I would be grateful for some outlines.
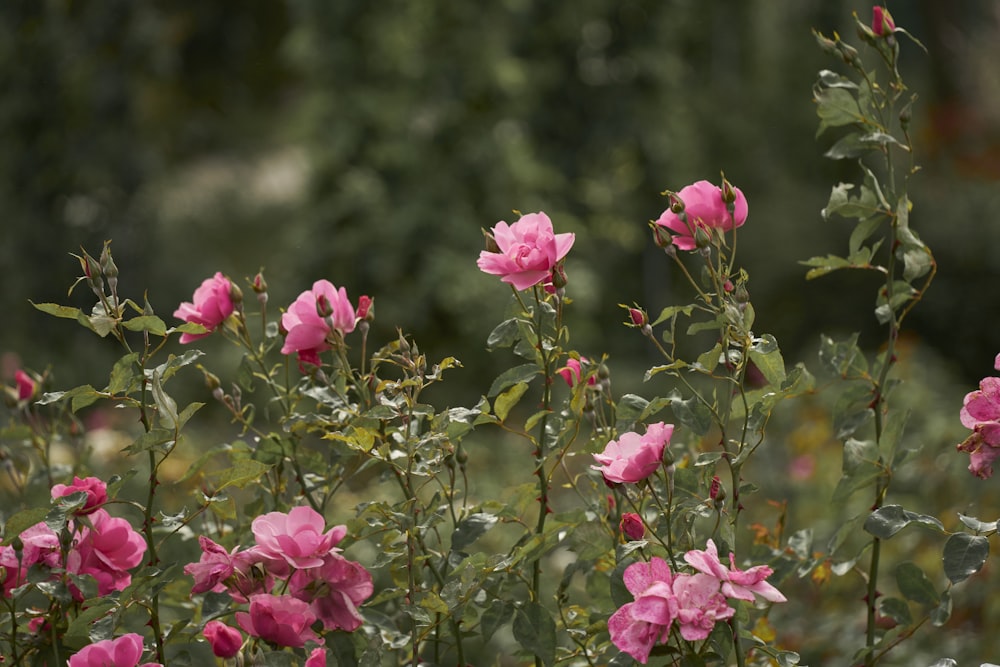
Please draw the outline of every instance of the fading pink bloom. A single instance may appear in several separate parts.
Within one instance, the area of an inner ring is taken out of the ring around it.
[[[134,633],[130,633],[111,640],[104,640],[96,642],[85,647],[69,658],[67,667],[138,667],[143,651],[143,640],[141,636]],[[158,667],[158,663],[146,663],[141,667]]]
[[[885,7],[881,6],[872,6],[873,16],[871,27],[873,32],[879,36],[884,36],[893,32],[896,27],[891,15]]]
[[[33,565],[40,565],[51,569],[61,566],[60,548],[58,536],[43,521],[23,530],[19,536],[23,546],[19,555],[13,546],[0,546],[0,567],[4,576],[0,579],[4,596],[9,596],[12,590],[26,583],[27,572]]]
[[[104,509],[96,509],[89,518],[91,526],[81,526],[75,546],[69,552],[66,566],[68,571],[76,574],[93,576],[97,581],[99,595],[106,595],[115,590],[121,591],[131,583],[131,575],[128,570],[139,565],[147,548],[146,542],[142,535],[134,530],[127,520],[110,516]]]
[[[372,594],[374,589],[370,573],[360,564],[346,559],[336,553],[329,553],[324,557],[322,566],[295,571],[290,577],[288,591],[294,597],[309,603],[317,618],[322,621],[327,630],[342,629],[350,632],[356,630],[364,622],[357,607]]]
[[[37,383],[31,376],[22,369],[18,369],[15,373],[15,379],[18,401],[27,401],[33,397],[37,388]]]
[[[568,253],[575,241],[575,235],[571,233],[555,234],[551,221],[544,212],[524,214],[519,220],[510,225],[503,221],[497,223],[492,230],[492,235],[499,252],[482,251],[476,265],[485,273],[501,276],[502,281],[512,285],[516,290],[522,290],[551,280],[553,269]]]
[[[719,580],[710,575],[700,573],[691,575],[685,574],[678,575],[674,580],[672,588],[677,600],[677,613],[676,618],[682,638],[689,641],[703,640],[708,637],[717,621],[727,619],[735,615],[735,610],[727,604],[725,596],[720,592]]]
[[[240,631],[217,620],[212,620],[207,623],[203,629],[202,633],[211,646],[214,655],[226,659],[235,657],[240,652],[243,642],[243,638]]]
[[[571,388],[579,384],[584,374],[582,365],[588,363],[587,357],[582,357],[578,360],[571,357],[566,360],[566,365],[558,370],[557,372]],[[596,377],[592,376],[588,378],[587,384],[592,386],[596,384]]]
[[[327,661],[326,650],[321,647],[316,647],[307,658],[304,664],[304,667],[326,667]]]
[[[744,224],[748,215],[748,205],[745,197],[739,188],[732,188],[735,199],[733,203],[734,209],[731,216],[723,199],[723,189],[709,182],[702,180],[681,189],[676,195],[683,203],[686,222],[670,208],[665,209],[655,223],[667,228],[673,232],[672,241],[677,248],[683,250],[693,250],[696,246],[694,236],[697,229],[718,229],[724,233]]]
[[[321,645],[324,641],[310,628],[317,619],[307,603],[288,595],[255,595],[250,598],[249,612],[237,612],[235,616],[238,623],[243,630],[251,635],[280,646],[303,647],[308,640]]]
[[[251,527],[259,549],[265,554],[275,558],[282,558],[295,568],[309,568],[322,566],[326,555],[332,552],[346,533],[346,525],[335,526],[324,533],[325,521],[322,515],[308,506],[293,507],[288,513],[273,512],[257,517],[252,523]]]
[[[622,514],[620,525],[620,530],[629,540],[636,541],[641,540],[645,534],[645,527],[641,517],[635,513],[627,512]]]
[[[628,432],[621,435],[618,441],[609,441],[602,453],[592,455],[598,464],[590,467],[600,471],[606,480],[613,483],[635,483],[646,479],[660,466],[666,446],[669,442],[674,428],[672,424],[660,422],[648,426],[645,434],[641,436],[633,432]]]
[[[744,571],[735,567],[735,557],[733,553],[729,553],[730,565],[728,570],[720,561],[714,540],[708,539],[706,551],[692,550],[687,552],[684,557],[685,561],[701,573],[715,577],[721,584],[721,592],[729,598],[753,601],[755,594],[771,602],[786,602],[785,596],[765,580],[774,572],[770,567],[763,565],[756,566]]]
[[[205,327],[208,331],[203,334],[183,333],[180,338],[180,344],[189,343],[209,335],[231,315],[234,309],[234,304],[231,296],[233,287],[231,281],[218,271],[214,276],[203,281],[201,285],[194,291],[193,302],[182,302],[175,312],[174,316],[185,321],[199,324]]]
[[[674,576],[668,564],[662,558],[654,557],[648,562],[635,563],[627,567],[623,574],[623,581],[636,600],[622,606],[607,621],[612,642],[622,651],[644,664],[648,661],[650,653],[656,643],[665,643],[669,638],[671,625],[676,617],[679,609],[672,587]]]
[[[206,536],[198,536],[202,552],[199,562],[186,564],[183,571],[194,578],[195,582],[192,588],[192,595],[209,591],[218,592],[226,592],[238,602],[246,603],[251,595],[269,592],[276,578],[285,579],[291,571],[285,560],[274,558],[264,553],[256,546],[241,551],[238,546],[229,552]]]
[[[969,470],[978,477],[987,480],[993,473],[992,462],[1000,456],[1000,377],[986,377],[981,380],[980,389],[966,394],[960,413],[961,424],[973,431],[963,442],[958,445],[956,449],[970,454],[970,463]],[[1000,355],[995,362],[1000,367]]]
[[[54,484],[50,493],[53,500],[80,492],[85,492],[87,496],[84,506],[78,510],[78,514],[90,514],[107,501],[107,493],[106,484],[98,478],[93,477],[80,478],[75,476],[72,485]]]
[[[349,300],[345,288],[337,288],[327,280],[319,280],[314,283],[311,290],[303,292],[288,308],[281,318],[281,327],[287,332],[281,353],[287,355],[298,353],[301,362],[319,365],[319,353],[331,348],[336,331],[341,337],[353,331],[356,324],[356,312]]]

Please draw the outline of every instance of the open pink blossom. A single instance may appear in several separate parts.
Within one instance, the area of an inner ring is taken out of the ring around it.
[[[654,557],[648,562],[639,562],[628,566],[623,573],[623,581],[635,600],[622,606],[608,619],[608,627],[612,642],[622,651],[644,664],[648,661],[651,650],[658,643],[665,643],[669,638],[671,625],[676,617],[679,609],[672,587],[674,576],[668,564],[662,558]]]
[[[342,336],[353,331],[356,324],[356,312],[347,295],[345,288],[337,288],[327,280],[319,280],[314,283],[312,289],[301,293],[282,316],[281,325],[286,334],[281,353],[288,355],[297,353],[301,361],[319,365],[319,353],[332,348],[332,336],[336,330]]]
[[[226,659],[235,657],[239,653],[243,643],[243,637],[239,630],[216,620],[207,622],[201,633],[209,643],[215,656]]]
[[[649,477],[661,464],[664,451],[671,437],[674,428],[672,424],[660,422],[648,426],[645,435],[640,435],[634,432],[627,432],[621,435],[617,441],[609,441],[602,453],[592,455],[598,464],[590,467],[600,471],[606,480],[613,483],[636,483]]]
[[[22,531],[19,536],[23,546],[19,554],[12,546],[0,546],[0,565],[2,576],[0,582],[4,596],[10,596],[11,590],[26,583],[28,570],[33,566],[40,565],[51,569],[61,566],[59,538],[45,522],[40,522]]]
[[[147,548],[145,540],[141,534],[135,531],[127,520],[110,516],[104,509],[97,509],[89,517],[90,527],[84,526],[79,529],[77,540],[67,557],[67,570],[76,574],[93,576],[97,581],[99,594],[103,595],[122,590],[131,583],[131,575],[128,570],[139,565]]]
[[[23,369],[18,369],[15,373],[15,381],[18,401],[27,401],[33,397],[37,387],[36,381],[27,373]]]
[[[232,284],[221,272],[217,272],[214,276],[203,281],[201,285],[194,291],[193,302],[183,302],[174,313],[174,316],[187,322],[196,323],[205,327],[209,331],[199,334],[183,333],[180,338],[180,343],[185,344],[207,336],[226,320],[234,310],[234,304],[232,298]]]
[[[138,667],[143,651],[143,639],[139,634],[130,633],[111,640],[102,640],[86,646],[68,659],[68,667]],[[163,667],[156,663],[145,663],[140,667]]]
[[[568,253],[575,241],[575,235],[571,233],[555,234],[551,221],[544,212],[524,214],[519,220],[510,225],[503,221],[498,222],[492,229],[492,236],[500,252],[481,251],[477,266],[485,273],[501,276],[502,281],[511,284],[516,290],[522,290],[550,280],[554,268]]]
[[[785,596],[765,580],[774,572],[770,567],[763,565],[756,566],[744,571],[735,567],[735,557],[733,553],[729,553],[730,565],[728,569],[719,559],[717,548],[713,540],[709,538],[705,551],[689,550],[684,557],[686,562],[700,572],[714,577],[720,581],[722,593],[729,598],[753,601],[755,594],[766,600],[773,602],[786,602]]]
[[[249,612],[237,612],[235,616],[238,623],[243,630],[251,635],[280,646],[301,647],[308,641],[320,644],[324,642],[311,628],[312,624],[317,620],[308,603],[288,595],[255,595],[250,598]]]
[[[694,237],[696,229],[718,229],[724,233],[744,224],[748,215],[748,205],[745,197],[739,188],[732,188],[735,196],[733,215],[730,214],[724,201],[722,188],[707,181],[703,180],[684,187],[676,195],[683,202],[686,222],[669,208],[662,212],[656,223],[670,230],[673,234],[673,244],[680,250],[692,250],[697,246]]]
[[[993,471],[992,464],[1000,455],[1000,377],[986,377],[981,380],[979,389],[966,395],[960,413],[961,423],[967,428],[972,429],[972,433],[963,442],[958,445],[956,449],[970,454],[970,463],[969,470],[975,475],[983,479],[989,478]],[[1000,371],[1000,354],[995,364]]]
[[[346,526],[342,525],[336,526],[325,532],[325,521],[322,515],[309,507],[301,506],[290,509],[289,513],[273,512],[258,517],[250,524],[260,552],[275,558],[282,558],[295,568],[309,568],[322,566],[326,555],[332,552],[346,533]]]
[[[323,564],[318,567],[296,570],[290,577],[288,590],[291,595],[310,604],[313,611],[327,630],[341,629],[354,632],[364,622],[357,607],[373,593],[373,583],[370,573],[360,564],[346,559],[337,553],[328,553],[323,559]]]
[[[726,598],[720,591],[719,580],[710,575],[700,573],[692,575],[684,574],[678,575],[674,580],[672,588],[677,600],[677,621],[681,636],[688,641],[704,640],[708,637],[717,621],[727,619],[735,615],[735,610],[727,604]]]
[[[107,491],[105,482],[95,477],[80,478],[75,476],[72,485],[54,484],[51,490],[51,497],[55,499],[81,492],[85,492],[87,496],[84,506],[77,511],[81,514],[89,514],[97,509],[107,501]]]

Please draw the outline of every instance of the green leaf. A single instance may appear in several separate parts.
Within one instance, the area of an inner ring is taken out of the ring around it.
[[[617,422],[616,427],[619,430],[627,430],[638,421],[640,417],[649,405],[649,401],[642,397],[635,394],[625,394],[619,400],[616,405]]]
[[[989,542],[987,537],[980,535],[975,536],[964,533],[955,533],[946,541],[943,552],[943,562],[945,574],[952,583],[958,583],[963,581],[980,570],[985,563],[989,555]]]
[[[504,625],[512,616],[514,609],[513,604],[509,601],[503,601],[495,598],[483,612],[480,621],[480,630],[483,637],[484,641],[488,641],[500,627]]]
[[[932,624],[936,627],[941,627],[950,619],[952,612],[952,599],[948,590],[944,590],[941,595],[941,601],[937,607],[930,612],[930,619]]]
[[[151,388],[154,401],[157,407],[160,423],[167,428],[175,430],[179,428],[179,417],[177,410],[176,402],[164,390],[162,384],[162,378],[159,370],[155,370],[152,375]]]
[[[714,347],[698,356],[695,365],[705,372],[710,373],[715,369],[720,361],[722,353],[722,344],[720,340]]]
[[[491,397],[498,395],[500,392],[516,384],[529,381],[539,374],[540,370],[536,364],[530,363],[520,365],[509,369],[504,372],[494,380],[487,395]]]
[[[174,431],[163,428],[154,428],[149,431],[142,434],[128,447],[124,451],[131,454],[135,454],[153,449],[157,449],[162,445],[173,442],[175,437]]]
[[[897,584],[900,591],[907,600],[930,606],[938,604],[940,600],[939,596],[933,585],[920,567],[908,560],[898,565],[895,572]]]
[[[785,364],[776,340],[771,334],[765,334],[752,344],[749,350],[749,356],[771,386],[781,386],[786,377]]]
[[[974,517],[964,515],[960,513],[958,515],[961,522],[970,529],[979,533],[992,533],[997,532],[1000,527],[1000,521],[994,521],[984,522]]]
[[[518,318],[510,318],[497,325],[489,335],[487,341],[487,348],[492,351],[501,348],[511,347],[519,338],[520,324]]]
[[[864,122],[864,118],[857,101],[854,96],[848,89],[838,87],[834,88],[814,88],[814,101],[817,105],[817,114],[820,120],[817,136],[823,133],[827,128],[847,125]]]
[[[906,601],[899,598],[892,597],[880,598],[879,605],[879,611],[881,615],[892,619],[900,625],[907,626],[912,625],[912,616],[910,612],[909,605]]]
[[[499,395],[494,402],[494,412],[499,420],[502,422],[506,420],[510,411],[519,401],[528,389],[528,384],[523,381],[511,387]]]
[[[456,551],[462,551],[477,539],[491,529],[498,521],[498,517],[494,514],[481,512],[472,514],[459,522],[451,536],[451,548]]]
[[[137,371],[139,370],[136,364],[138,357],[138,353],[130,353],[119,359],[115,364],[112,370],[108,386],[104,391],[110,394],[119,394],[127,391],[132,383],[132,380],[138,375]]]
[[[873,151],[885,148],[891,144],[899,145],[898,141],[890,135],[882,132],[875,132],[863,134],[859,132],[853,132],[843,137],[834,144],[828,151],[824,153],[824,157],[831,159],[852,159],[861,157]]]
[[[556,628],[555,623],[547,610],[536,602],[528,602],[516,610],[514,615],[513,630],[514,637],[524,649],[538,658],[547,666],[555,664],[556,640]]]
[[[685,400],[681,398],[680,393],[675,390],[669,395],[670,405],[677,421],[697,435],[704,435],[709,431],[714,422],[712,412],[696,394]]]
[[[29,301],[37,310],[54,316],[60,318],[78,320],[82,314],[81,309],[52,303],[37,303]]]
[[[847,259],[832,255],[828,255],[824,257],[815,257],[799,262],[802,265],[814,267],[807,272],[805,278],[811,280],[820,277],[838,269],[851,268],[851,264]]]
[[[65,630],[64,639],[71,644],[84,644],[89,643],[90,631],[94,623],[119,605],[116,601],[106,597],[93,600],[88,600],[86,609],[82,609]]]
[[[677,315],[682,314],[686,316],[690,316],[694,309],[694,305],[686,305],[684,306],[669,306],[663,309],[658,317],[650,323],[650,327],[654,327],[669,319],[675,318]]]
[[[887,215],[880,192],[877,188],[877,182],[870,182],[866,179],[865,183],[861,185],[859,194],[852,196],[851,191],[857,186],[847,183],[840,183],[832,188],[828,203],[821,213],[824,220],[829,220],[831,216],[835,214],[841,217],[865,220],[877,215]]]
[[[45,520],[50,508],[46,507],[37,507],[19,511],[12,515],[6,522],[3,527],[4,539],[2,545],[9,546],[15,537],[19,536],[21,532],[30,527]]]
[[[166,325],[159,317],[152,315],[145,315],[136,317],[124,322],[123,327],[131,331],[146,331],[157,336],[166,336]]]
[[[917,523],[935,528],[944,533],[944,526],[938,519],[932,516],[915,513],[907,510],[898,505],[887,505],[874,510],[864,523],[864,530],[872,535],[881,539],[889,539],[905,527],[911,523]]]
[[[214,475],[217,485],[216,492],[231,486],[243,488],[250,484],[259,482],[260,478],[273,466],[250,459],[240,459],[235,462],[233,466]]]

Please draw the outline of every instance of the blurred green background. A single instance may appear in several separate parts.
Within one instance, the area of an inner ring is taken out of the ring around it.
[[[466,366],[449,377],[449,400],[470,406],[511,359],[485,352],[485,340],[509,299],[509,290],[475,269],[483,228],[522,212],[545,210],[559,231],[577,233],[568,264],[572,347],[593,358],[609,352],[617,390],[633,389],[652,358],[636,333],[621,326],[619,303],[639,302],[651,311],[690,299],[645,227],[666,205],[659,192],[725,173],[750,201],[750,217],[739,242],[760,329],[777,336],[787,361],[813,363],[820,333],[863,332],[862,343],[877,346],[873,277],[839,274],[806,284],[798,260],[846,249],[849,226],[819,218],[833,184],[856,179],[856,167],[821,158],[835,135],[816,138],[811,88],[818,70],[839,65],[820,53],[808,28],[854,36],[852,10],[867,21],[871,5],[837,0],[575,0],[571,2],[415,0],[205,0],[92,2],[12,0],[0,4],[0,290],[5,383],[17,363],[40,372],[53,367],[57,388],[102,381],[119,350],[76,325],[35,312],[28,299],[91,306],[84,289],[67,298],[65,289],[81,271],[69,253],[112,239],[123,294],[141,301],[143,290],[165,320],[206,276],[221,270],[238,281],[264,267],[274,306],[285,305],[320,277],[376,298],[375,340],[388,340],[400,325],[434,358],[455,354]],[[931,470],[951,471],[931,491],[985,520],[996,515],[996,495],[976,496],[991,485],[962,477],[965,460],[951,452],[961,395],[991,370],[1000,345],[1000,268],[1000,76],[1000,4],[990,0],[889,2],[895,20],[927,44],[929,56],[903,42],[903,73],[920,98],[913,115],[922,172],[913,183],[913,225],[933,249],[941,269],[935,285],[908,322],[920,411],[940,413],[939,421],[922,425]],[[1000,618],[1000,609],[967,614],[971,633],[982,629],[974,619]],[[793,444],[804,413],[806,406],[781,428]]]

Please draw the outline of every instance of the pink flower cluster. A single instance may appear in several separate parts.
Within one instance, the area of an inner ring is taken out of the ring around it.
[[[162,667],[161,663],[147,663],[139,664],[143,651],[143,640],[141,636],[134,633],[130,633],[111,640],[102,640],[86,646],[68,659],[68,667]]]
[[[992,463],[1000,454],[1000,377],[986,377],[981,380],[979,389],[966,395],[960,413],[961,424],[973,431],[960,445],[956,449],[970,454],[969,470],[979,478],[988,479],[993,473]],[[1000,354],[995,359],[995,368],[1000,371]]]
[[[512,225],[500,220],[493,228],[491,237],[496,245],[497,251],[483,250],[476,264],[485,273],[501,276],[501,281],[512,285],[517,290],[523,290],[535,285],[553,283],[553,273],[568,253],[575,241],[575,235],[571,233],[555,234],[551,220],[544,212],[525,214]]]
[[[19,537],[23,546],[19,555],[13,546],[0,546],[0,566],[3,572],[1,582],[4,596],[9,596],[13,589],[26,583],[27,570],[36,565],[49,570],[64,569],[73,574],[92,577],[98,583],[98,594],[103,596],[126,588],[131,582],[130,570],[141,564],[147,545],[141,534],[135,531],[127,520],[110,516],[101,506],[107,501],[106,486],[100,479],[90,478],[75,478],[72,485],[56,485],[52,490],[53,500],[83,491],[87,496],[84,506],[77,511],[77,515],[86,515],[86,520],[70,520],[68,528],[74,536],[64,562],[60,552],[58,535],[44,522],[40,522],[22,531]],[[82,592],[71,586],[74,596],[79,600],[83,599]]]
[[[645,434],[640,435],[634,432],[623,433],[618,440],[610,440],[602,453],[592,455],[598,464],[590,467],[601,472],[607,483],[637,483],[649,477],[661,464],[666,446],[669,442],[675,426],[659,422],[648,426]]]
[[[209,591],[229,594],[236,602],[248,605],[248,610],[236,612],[236,622],[248,634],[280,646],[303,647],[307,642],[324,643],[312,627],[318,620],[326,630],[355,630],[364,622],[357,607],[373,593],[372,577],[364,567],[343,557],[336,546],[346,534],[346,526],[337,526],[326,530],[323,516],[309,507],[295,507],[287,513],[273,512],[256,518],[251,525],[256,544],[246,549],[235,548],[230,552],[203,535],[199,539],[202,555],[199,561],[185,566],[184,572],[194,577],[193,595]],[[237,629],[212,621],[202,631],[218,657],[234,657],[243,643]],[[322,664],[316,656],[314,664]]]
[[[281,353],[287,355],[297,353],[300,362],[320,366],[319,354],[332,348],[337,341],[354,330],[358,321],[369,318],[372,300],[369,296],[361,296],[357,310],[353,307],[344,288],[337,288],[326,279],[314,282],[312,289],[301,293],[282,316],[281,327],[286,333]]]
[[[682,202],[684,219],[675,210],[676,206],[664,210],[655,223],[673,232],[672,242],[679,250],[694,250],[697,245],[695,238],[698,229],[718,229],[724,233],[744,224],[748,215],[748,203],[741,189],[729,186],[725,189],[703,180],[684,187],[674,196]],[[732,215],[727,208],[727,190],[733,207]]]
[[[783,602],[786,598],[765,579],[773,572],[768,566],[757,566],[745,571],[736,569],[732,553],[728,568],[720,562],[714,541],[709,540],[705,551],[691,550],[685,556],[685,561],[695,569],[695,573],[674,573],[667,562],[655,556],[648,562],[635,563],[626,568],[623,577],[626,587],[634,595],[634,601],[623,605],[607,620],[612,643],[644,665],[647,661],[654,646],[668,641],[672,626],[676,621],[681,638],[690,641],[703,640],[709,636],[716,622],[731,618],[736,611],[726,603],[728,599],[753,601],[756,595],[771,602]]]

